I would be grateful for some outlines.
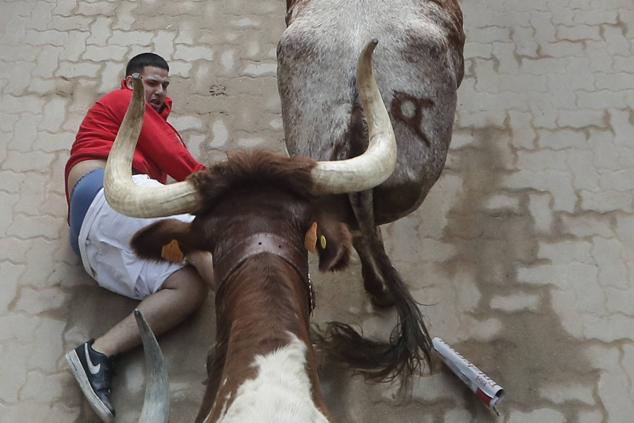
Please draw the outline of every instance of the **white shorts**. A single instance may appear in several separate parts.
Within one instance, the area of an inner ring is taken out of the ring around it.
[[[194,215],[186,214],[148,219],[128,217],[113,210],[104,198],[103,188],[95,197],[86,214],[79,235],[79,246],[82,263],[87,273],[95,279],[99,286],[126,297],[141,300],[159,291],[169,276],[187,265],[161,261],[145,260],[137,257],[130,247],[130,240],[136,232],[154,222],[171,217],[188,223],[194,219]],[[133,180],[138,185],[162,185],[158,181],[151,179],[146,175],[134,175]]]

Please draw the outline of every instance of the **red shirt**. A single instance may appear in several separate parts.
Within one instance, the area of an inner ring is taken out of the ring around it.
[[[172,101],[168,96],[161,113],[146,103],[143,125],[133,158],[132,167],[134,173],[146,174],[165,184],[168,175],[178,181],[183,181],[188,175],[205,168],[188,151],[177,131],[166,120],[171,110]],[[70,157],[65,166],[65,182],[67,186],[69,173],[73,166],[81,161],[93,159],[107,159],[109,153],[125,114],[132,96],[132,90],[126,87],[125,81],[122,81],[121,89],[111,92],[100,99],[88,111],[80,127],[70,152]],[[66,192],[68,203],[70,193]]]

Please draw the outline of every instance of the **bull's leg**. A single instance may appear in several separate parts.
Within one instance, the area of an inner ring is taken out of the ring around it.
[[[195,423],[200,423],[204,421],[210,412],[217,392],[218,384],[218,378],[213,378],[211,371],[213,364],[214,359],[213,350],[209,350],[207,358],[207,366],[206,366],[208,375],[205,382],[206,386],[205,392],[203,397],[203,401],[199,409],[198,415],[195,420]]]
[[[394,301],[383,280],[377,264],[372,252],[362,234],[356,234],[353,240],[354,246],[359,256],[361,263],[361,269],[364,287],[374,305],[378,307],[390,307],[394,305]],[[380,237],[380,229],[376,227],[377,236]]]
[[[350,194],[349,199],[359,227],[359,233],[356,234],[353,240],[355,249],[360,257],[364,287],[374,305],[378,307],[389,307],[394,304],[394,300],[389,290],[386,286],[374,253],[371,244],[378,244],[383,248],[380,229],[375,227],[374,223],[373,202],[372,190],[363,192]],[[375,239],[373,243],[370,237]]]
[[[226,356],[226,351],[223,347],[223,344],[216,344],[213,348],[208,351],[206,366],[207,372],[206,387],[202,403],[194,423],[200,423],[204,422],[211,412],[220,386],[220,379]]]
[[[417,373],[425,363],[429,366],[432,346],[430,336],[425,325],[421,311],[398,272],[392,265],[390,259],[387,255],[380,237],[375,230],[371,193],[363,193],[348,195],[356,217],[365,248],[361,248],[360,253],[363,265],[366,288],[375,289],[380,286],[379,299],[389,298],[393,303],[398,317],[398,322],[387,343],[365,338],[348,325],[331,321],[324,336],[319,337],[322,348],[327,352],[331,359],[345,362],[375,380],[386,381],[400,375],[405,387],[413,374]],[[363,264],[364,256],[363,250],[367,261]],[[368,278],[368,274],[376,275]]]

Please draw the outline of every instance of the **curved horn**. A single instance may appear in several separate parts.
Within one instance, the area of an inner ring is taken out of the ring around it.
[[[169,384],[168,377],[162,353],[154,335],[139,309],[134,309],[134,315],[141,335],[146,363],[146,387],[143,408],[138,423],[167,423],[169,415]]]
[[[388,113],[383,102],[372,71],[372,54],[378,42],[375,38],[364,49],[358,60],[357,73],[357,85],[368,126],[369,144],[365,153],[360,156],[348,160],[319,162],[312,172],[314,187],[313,191],[317,194],[338,194],[362,191],[370,189],[384,182],[394,171],[396,164],[396,142],[395,137]]]
[[[194,187],[187,181],[161,186],[142,187],[136,185],[132,180],[131,165],[135,148],[143,123],[143,116],[145,105],[142,80],[138,74],[133,74],[134,89],[133,96],[108,158],[105,170],[104,185],[104,194],[112,208],[125,215],[144,218],[165,216],[195,211],[199,203],[199,196]]]

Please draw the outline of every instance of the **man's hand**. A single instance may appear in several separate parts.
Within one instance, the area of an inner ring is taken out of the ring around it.
[[[216,289],[213,269],[213,260],[212,256],[210,252],[206,251],[195,250],[190,252],[186,255],[186,260],[194,267],[210,289],[215,290]]]

